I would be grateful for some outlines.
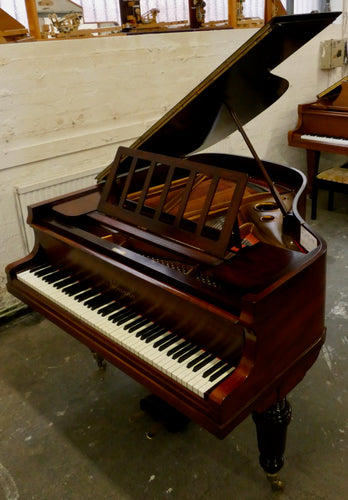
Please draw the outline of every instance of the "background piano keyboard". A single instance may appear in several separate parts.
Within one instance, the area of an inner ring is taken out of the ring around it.
[[[329,137],[325,136],[315,135],[304,134],[299,137],[303,140],[309,140],[315,142],[328,144],[340,146],[344,147],[345,145],[348,149],[348,139],[335,137]]]

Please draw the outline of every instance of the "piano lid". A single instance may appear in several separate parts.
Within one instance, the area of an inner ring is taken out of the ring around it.
[[[131,145],[134,148],[175,157],[183,157],[218,142],[236,130],[236,125],[231,115],[231,109],[237,114],[242,125],[248,122],[275,102],[288,89],[288,81],[271,73],[274,68],[336,19],[341,14],[338,12],[275,17],[261,29],[186,96]],[[104,179],[109,171],[108,166],[97,178],[99,182]]]

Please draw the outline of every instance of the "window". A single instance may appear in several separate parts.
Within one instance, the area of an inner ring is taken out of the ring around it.
[[[118,0],[74,0],[74,3],[79,5],[83,8],[84,16],[85,23],[108,22],[116,22],[120,24],[120,12]],[[188,0],[140,0],[141,12],[144,14],[151,9],[156,8],[160,11],[157,18],[159,22],[167,22],[188,20]],[[334,10],[341,10],[342,6],[336,6],[337,0],[284,0],[284,3],[288,3],[289,9],[293,9],[295,13],[303,13],[310,12],[314,10],[327,10],[331,3]],[[206,0],[206,14],[205,18],[207,22],[223,20],[227,20],[228,16],[228,0]],[[0,0],[0,7],[24,25],[28,26],[25,4],[25,0]],[[264,4],[264,0],[245,0],[243,6],[244,17],[256,17],[263,18]]]
[[[28,22],[25,4],[25,0],[0,0],[0,8],[7,12],[10,15],[18,21],[24,26],[28,27]]]

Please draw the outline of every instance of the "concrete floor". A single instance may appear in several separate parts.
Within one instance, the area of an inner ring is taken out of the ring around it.
[[[87,349],[36,313],[25,315],[2,326],[0,333],[0,500],[30,499],[47,500],[101,499],[122,500],[214,500],[249,499],[336,500],[348,499],[348,440],[347,360],[348,348],[348,197],[336,196],[336,212],[328,212],[324,207],[326,193],[321,193],[318,220],[311,224],[328,241],[327,342],[317,362],[289,397],[293,410],[293,420],[289,427],[285,466],[281,475],[286,484],[285,493],[273,493],[259,466],[254,426],[250,416],[221,442],[191,422],[183,433],[171,434],[163,430],[152,440],[146,439],[145,434],[154,425],[148,417],[131,424],[129,417],[138,410],[139,400],[148,392],[110,364],[104,372],[100,372]]]

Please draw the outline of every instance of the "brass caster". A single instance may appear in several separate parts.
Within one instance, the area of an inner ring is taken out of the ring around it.
[[[279,475],[276,473],[274,474],[266,474],[266,476],[271,485],[272,491],[283,491],[285,486],[283,482],[279,479]]]
[[[151,431],[149,431],[145,434],[147,439],[150,440],[152,440],[157,434],[159,430],[162,426],[161,423],[157,423]]]

